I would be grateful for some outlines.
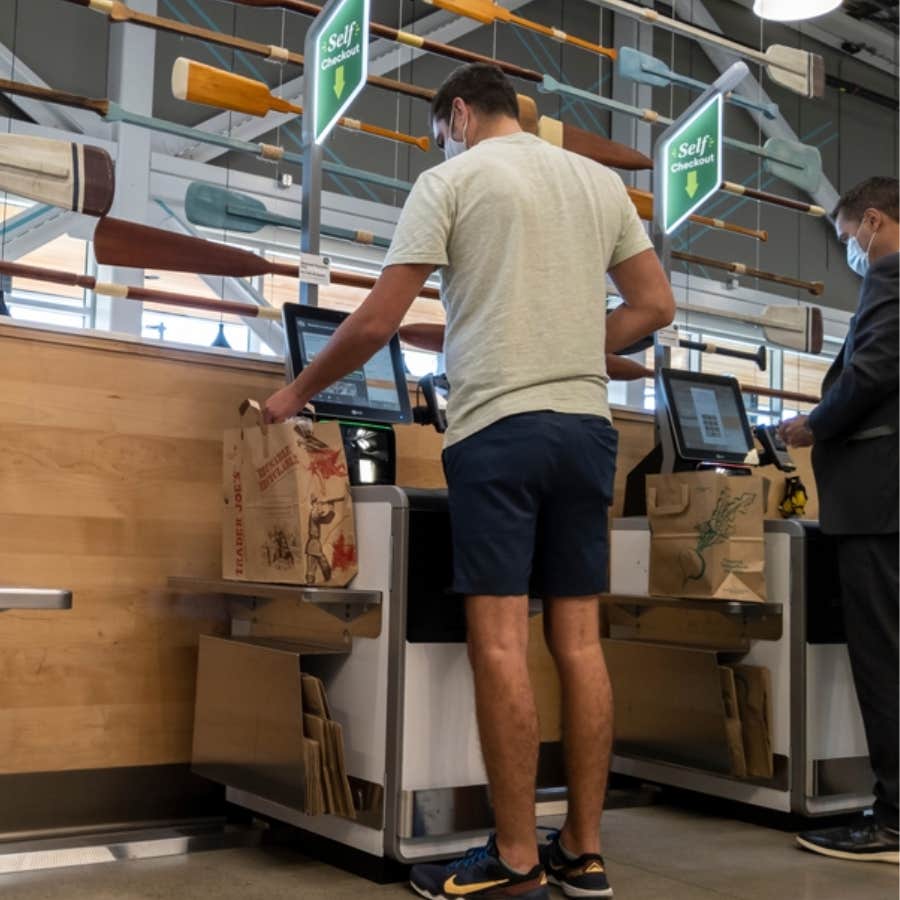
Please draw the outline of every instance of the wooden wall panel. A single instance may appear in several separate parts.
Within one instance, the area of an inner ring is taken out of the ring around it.
[[[74,590],[74,609],[60,612],[16,611],[0,614],[0,774],[182,763],[190,756],[197,635],[226,632],[228,614],[223,603],[174,597],[164,589],[169,575],[216,576],[220,571],[220,476],[222,431],[235,425],[238,405],[247,395],[262,399],[284,382],[282,365],[220,354],[180,350],[117,339],[57,333],[0,322],[0,583]],[[442,438],[428,427],[398,427],[398,482],[412,487],[444,487],[440,456]],[[620,445],[614,513],[620,509],[625,475],[652,445],[652,427],[647,415],[624,411],[616,414]],[[543,740],[558,738],[558,689],[542,643],[532,653],[532,671],[541,689]],[[801,473],[811,489],[808,454],[797,453],[807,468]]]

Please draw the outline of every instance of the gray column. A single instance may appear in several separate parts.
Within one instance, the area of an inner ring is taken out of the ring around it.
[[[108,90],[110,98],[132,112],[152,115],[156,38],[154,30],[128,24],[111,25],[108,71]],[[109,215],[141,223],[146,222],[149,199],[152,133],[148,130],[121,123],[114,126],[113,136],[117,143],[116,168],[116,195]],[[97,326],[117,332],[140,335],[143,305],[134,301],[97,297]],[[99,279],[131,286],[144,286],[143,270],[102,266],[98,275]],[[157,0],[130,0],[129,4],[132,9],[151,14],[157,14]]]

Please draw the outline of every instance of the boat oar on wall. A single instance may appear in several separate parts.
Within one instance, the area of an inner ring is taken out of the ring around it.
[[[773,44],[763,51],[733,41],[723,36],[673,18],[662,15],[654,8],[642,6],[622,0],[588,0],[595,5],[604,7],[651,25],[707,43],[722,47],[746,59],[761,64],[770,80],[794,93],[810,99],[825,96],[825,73],[824,60],[820,55],[785,45]]]
[[[14,134],[0,135],[0,190],[43,203],[94,216],[104,216],[112,205],[115,189],[115,169],[110,155],[102,148],[61,140]]]
[[[105,98],[91,98],[0,78],[0,92],[87,110],[94,112],[109,122],[123,122],[147,129],[177,136],[201,143],[205,143],[272,162],[286,161],[302,165],[302,154],[290,152],[279,146],[262,143],[254,143],[153,117],[134,113]],[[322,170],[337,177],[345,177],[393,190],[407,192],[412,188],[408,182],[334,163],[323,162]]]
[[[610,47],[606,47],[569,34],[562,30],[552,26],[548,26],[519,16],[511,11],[489,0],[424,0],[428,4],[487,25],[499,22],[515,25],[522,28],[610,59],[616,59],[616,50]]]
[[[172,92],[176,99],[262,117],[273,111],[303,115],[303,108],[284,99],[273,95],[265,83],[204,64],[181,56],[174,62],[171,78]],[[430,149],[430,141],[427,136],[417,137],[348,117],[340,117],[337,125],[349,130],[359,131],[374,136],[414,146],[423,151]]]
[[[156,269],[236,277],[249,277],[268,274],[276,274],[296,278],[300,276],[299,265],[275,262],[248,251],[216,242],[110,217],[99,220],[94,236],[94,250],[97,261],[102,264],[147,269]],[[360,288],[372,288],[376,279],[370,276],[331,270],[331,283]],[[419,295],[431,299],[439,299],[439,292],[432,288],[423,288]]]
[[[369,28],[372,35],[390,40],[396,43],[466,63],[485,63],[497,66],[508,75],[536,83],[540,82],[541,73],[459,47],[439,42],[422,36],[370,21]],[[231,0],[240,5],[259,8],[280,8],[314,18],[321,12],[322,6],[300,0]]]
[[[19,278],[31,279],[56,284],[80,287],[102,295],[141,302],[153,302],[177,307],[207,310],[219,313],[281,321],[280,309],[238,302],[212,299],[198,296],[102,282],[90,276],[31,266],[0,260],[0,273]]]
[[[185,195],[185,213],[189,222],[200,226],[250,234],[258,232],[266,226],[284,227],[299,230],[301,226],[299,219],[275,214],[269,211],[262,201],[242,193],[199,182],[194,182],[189,185]],[[321,226],[322,235],[342,240],[385,248],[390,247],[390,241],[368,232],[339,228],[331,226]]]
[[[617,72],[621,77],[654,87],[668,87],[674,85],[686,87],[697,92],[702,92],[708,89],[709,85],[696,79],[676,73],[661,60],[630,47],[620,47],[616,64]],[[777,117],[779,111],[777,104],[757,102],[733,93],[725,94],[728,103],[741,108],[759,112],[772,121]]]
[[[769,138],[761,147],[724,136],[724,143],[728,146],[763,158],[766,171],[808,193],[812,193],[819,185],[822,175],[821,155],[817,148],[794,141],[780,138]],[[564,84],[549,76],[544,76],[540,90],[569,96],[608,110],[624,114],[652,124],[671,125],[673,120],[651,109],[634,107],[619,101]]]
[[[703,256],[676,251],[671,251],[672,258],[695,265],[703,266],[725,270],[737,275],[744,275],[804,290],[814,295],[820,295],[824,290],[824,284],[819,281],[807,281],[754,268],[738,262],[728,262]]]
[[[279,63],[291,63],[303,67],[304,59],[302,54],[293,52],[284,47],[256,42],[216,31],[137,11],[116,0],[64,0],[70,3],[91,9],[105,15],[114,23],[128,23],[199,40],[203,42],[238,50]],[[375,75],[369,75],[366,82],[373,86],[420,99],[429,100],[432,92],[414,85]]]

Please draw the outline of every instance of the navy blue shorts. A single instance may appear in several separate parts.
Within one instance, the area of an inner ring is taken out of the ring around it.
[[[507,417],[447,448],[442,456],[448,487],[453,546],[454,591],[468,595],[530,595],[536,597],[583,596],[606,591],[608,580],[608,508],[612,501],[618,434],[605,417],[540,411]]]

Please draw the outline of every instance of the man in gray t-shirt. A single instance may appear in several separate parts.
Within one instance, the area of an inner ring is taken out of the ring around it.
[[[363,363],[392,336],[432,270],[439,269],[447,321],[444,348],[451,391],[444,458],[453,538],[454,590],[464,595],[479,731],[496,820],[496,838],[455,864],[414,866],[411,886],[427,898],[516,896],[522,900],[545,900],[548,878],[574,896],[611,896],[600,851],[600,823],[612,738],[611,694],[599,638],[599,593],[607,588],[607,510],[612,498],[616,443],[607,400],[605,358],[670,322],[675,311],[671,289],[619,176],[604,167],[521,132],[514,89],[497,67],[478,64],[457,69],[444,83],[431,103],[435,140],[448,159],[419,177],[404,207],[381,276],[364,304],[338,330],[330,343],[293,383],[266,401],[267,418],[276,422],[297,411],[319,391]],[[570,809],[561,833],[537,854],[534,799],[539,735],[534,699],[526,661],[528,596],[543,596],[545,635],[560,674]],[[604,303],[607,272],[625,301],[607,317]]]

